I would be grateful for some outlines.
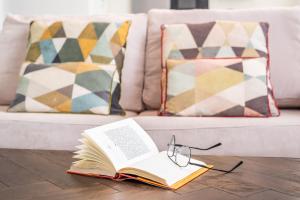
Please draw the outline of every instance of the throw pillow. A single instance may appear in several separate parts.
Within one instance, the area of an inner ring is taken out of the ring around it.
[[[21,72],[21,76],[15,99],[10,106],[9,111],[14,112],[62,112],[83,113],[106,114],[110,114],[111,101],[113,90],[113,82],[118,80],[118,74],[115,65],[94,64],[79,62],[72,62],[57,64],[33,64],[28,62],[23,64]]]
[[[279,112],[274,99],[270,82],[269,65],[268,38],[268,23],[247,22],[217,21],[200,24],[184,24],[164,25],[162,28],[162,65],[163,69],[162,80],[162,97],[161,114],[166,115],[203,116],[238,116],[257,117],[278,116]]]
[[[153,9],[148,12],[148,32],[145,63],[145,77],[143,95],[143,101],[146,107],[150,109],[159,109],[161,96],[160,82],[161,76],[161,54],[160,50],[161,40],[161,33],[160,28],[162,24],[178,24],[182,23],[195,24],[220,20],[263,22],[267,22],[270,26],[268,37],[269,39],[269,47],[271,79],[275,94],[274,94],[279,107],[285,108],[289,106],[295,107],[296,106],[300,107],[300,99],[299,93],[300,89],[299,68],[299,61],[294,53],[300,51],[300,39],[299,35],[300,15],[300,7],[287,8],[239,9],[221,9],[213,10],[201,9],[185,10]],[[289,74],[287,77],[281,74]]]
[[[0,51],[6,54],[0,54],[0,58],[2,66],[0,68],[0,105],[9,105],[14,98],[17,86],[20,67],[24,61],[26,52],[26,46],[28,42],[29,26],[31,22],[36,20],[54,22],[59,20],[62,21],[67,21],[71,20],[75,21],[96,22],[123,22],[127,20],[131,22],[126,44],[126,48],[122,73],[121,92],[120,105],[125,110],[136,111],[140,111],[143,109],[142,96],[144,73],[145,44],[146,40],[147,22],[147,14],[106,14],[87,16],[68,16],[46,15],[41,15],[29,16],[8,14],[5,19],[0,36]],[[5,84],[9,81],[9,85]]]
[[[184,60],[168,60],[167,67],[168,74],[167,79],[167,101],[165,101],[165,106],[167,114],[172,114],[184,116],[269,116],[268,99],[268,91],[266,81],[266,64],[267,60],[264,58],[251,58],[247,59],[235,58],[233,59],[206,59]]]
[[[26,62],[39,65],[40,64],[50,65],[56,63],[80,62],[89,63],[97,63],[116,67],[117,71],[117,80],[113,81],[112,88],[112,95],[110,105],[110,114],[123,114],[124,112],[119,104],[120,96],[120,90],[121,75],[123,64],[126,41],[130,25],[129,20],[121,23],[111,23],[71,21],[43,22],[45,21],[33,21],[30,26],[29,46],[26,58]],[[87,78],[85,81],[89,81]]]

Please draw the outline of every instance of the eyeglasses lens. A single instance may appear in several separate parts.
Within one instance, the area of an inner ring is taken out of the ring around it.
[[[176,150],[176,162],[179,166],[184,167],[186,167],[189,163],[191,155],[191,153],[190,148],[186,146],[183,146],[177,149]]]

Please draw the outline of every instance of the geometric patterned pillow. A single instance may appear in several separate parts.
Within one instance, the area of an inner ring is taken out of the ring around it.
[[[266,77],[266,69],[267,60],[264,58],[253,58],[247,59],[235,58],[233,59],[206,59],[184,60],[168,60],[167,67],[168,74],[167,95],[167,99],[165,103],[165,113],[183,116],[269,116]]]
[[[58,64],[34,64],[27,62],[22,66],[20,82],[17,90],[15,99],[11,104],[9,110],[11,112],[52,112],[83,113],[106,114],[110,114],[112,91],[112,84],[114,80],[119,78],[115,65],[93,64],[78,62],[70,62]]]
[[[184,24],[162,25],[162,94],[161,115],[168,115],[195,116],[236,116],[259,117],[278,116],[279,112],[274,98],[270,79],[269,62],[268,39],[268,23],[248,22],[217,21],[199,24]]]
[[[90,22],[74,21],[59,21],[55,22],[33,21],[30,27],[30,33],[28,50],[26,58],[26,62],[30,62],[36,64],[47,64],[75,62],[79,62],[109,65],[117,69],[118,77],[112,86],[111,110],[110,111],[111,114],[119,114],[124,112],[119,104],[121,75],[123,64],[126,42],[129,29],[131,22],[127,21],[120,23]]]

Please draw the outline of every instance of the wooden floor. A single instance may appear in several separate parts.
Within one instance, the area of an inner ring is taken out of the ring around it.
[[[7,200],[85,200],[89,199],[110,200],[126,199],[131,200],[139,199],[146,200],[165,200],[169,199],[176,200],[182,199],[189,200],[195,199],[212,200],[216,200],[220,199],[225,200],[245,199],[252,200],[293,200],[300,199],[300,159],[274,158],[227,157],[205,156],[197,157],[201,160],[211,163],[220,168],[228,168],[241,159],[245,161],[244,165],[235,173],[226,175],[222,175],[211,171],[200,177],[176,191],[170,191],[130,181],[122,182],[115,182],[108,180],[92,178],[66,174],[65,171],[69,167],[72,160],[72,153],[64,151],[41,151],[0,149],[0,199]]]

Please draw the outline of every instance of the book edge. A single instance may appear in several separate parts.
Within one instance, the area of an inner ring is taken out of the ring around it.
[[[142,177],[136,176],[131,176],[127,174],[117,173],[115,177],[111,176],[102,175],[92,174],[88,174],[77,172],[70,170],[65,171],[70,174],[73,174],[85,176],[100,178],[104,178],[113,180],[117,181],[121,181],[125,180],[130,179],[136,180],[141,182],[165,189],[176,190],[188,183],[192,181],[194,179],[200,176],[206,172],[211,168],[214,166],[212,165],[208,165],[207,164],[208,168],[201,168],[183,179],[170,186],[169,186],[155,182],[156,181],[149,180]]]
[[[188,183],[192,181],[194,179],[200,176],[206,172],[211,168],[214,166],[212,165],[207,165],[208,168],[201,168],[198,170],[194,172],[188,176],[179,181],[174,184],[170,186],[171,189],[176,190]]]

